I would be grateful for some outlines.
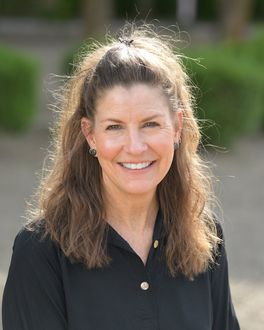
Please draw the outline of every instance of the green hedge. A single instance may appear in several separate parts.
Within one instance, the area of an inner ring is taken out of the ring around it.
[[[227,146],[231,144],[233,140],[243,134],[254,132],[259,129],[263,115],[262,102],[263,97],[262,95],[264,79],[262,74],[258,69],[258,67],[247,61],[237,59],[233,56],[226,53],[224,48],[220,47],[193,53],[194,57],[204,58],[201,62],[204,66],[192,63],[187,62],[189,72],[194,82],[198,86],[197,101],[197,105],[198,116],[201,120],[203,139],[205,144],[211,144],[223,146]]]
[[[155,17],[164,18],[171,18],[175,19],[175,15],[177,11],[177,1],[173,0],[152,0],[151,6],[149,8],[148,17],[157,18]],[[145,13],[140,13],[140,2],[145,0],[114,0],[114,8],[116,17],[121,18],[127,17],[131,19],[138,17],[138,10],[139,12],[139,17],[144,18]],[[211,21],[217,19],[217,1],[207,0],[199,0],[197,3],[197,14],[198,20],[209,20]]]
[[[259,71],[260,72],[264,73],[264,60],[263,62],[264,56],[264,28],[257,33],[256,37],[246,41],[237,42],[237,43],[229,45],[230,50],[234,56],[241,59],[245,61],[249,61],[253,65],[257,66]],[[262,85],[262,115],[261,124],[263,130],[264,128],[264,82]]]
[[[198,102],[197,111],[203,127],[202,131],[205,143],[214,144],[224,146],[231,144],[234,138],[243,134],[253,132],[260,128],[264,115],[263,106],[264,78],[263,71],[256,62],[252,61],[245,57],[236,56],[234,50],[225,45],[221,45],[205,49],[193,50],[189,55],[194,58],[200,58],[200,64],[194,61],[186,60],[187,69],[193,81],[198,88],[197,98]]]
[[[217,20],[218,16],[218,10],[219,4],[217,0],[214,1],[210,0],[200,0],[198,1],[197,2],[197,16],[198,20],[207,21],[213,21]]]
[[[14,51],[0,45],[0,60],[1,64],[0,69],[0,130],[21,131],[27,128],[30,124],[36,112],[36,99],[38,88],[38,67],[36,61],[24,55],[21,55]]]
[[[199,89],[198,98],[198,113],[200,118],[208,118],[216,124],[210,127],[210,123],[204,127],[204,134],[211,137],[210,143],[230,144],[235,137],[239,135],[256,131],[264,126],[264,64],[263,60],[264,56],[264,30],[253,39],[223,44],[217,46],[197,49],[189,52],[188,55],[194,58],[201,58],[200,62],[203,66],[199,65],[193,61],[189,60],[186,64],[190,74]]]
[[[247,60],[259,65],[263,68],[264,66],[263,57],[264,59],[264,29],[260,29],[256,34],[255,37],[253,37],[247,40],[236,41],[230,42],[225,45],[226,48],[230,53],[232,55],[239,59]]]
[[[227,45],[227,47],[233,56],[241,60],[250,62],[252,65],[257,66],[260,72],[264,73],[264,64],[263,60],[264,56],[264,29],[262,28],[256,35],[255,37],[250,39],[231,43]],[[262,84],[262,117],[261,121],[262,121],[261,125],[264,130],[264,84]]]
[[[61,70],[65,75],[69,75],[73,74],[74,70],[80,59],[80,55],[88,53],[94,48],[93,46],[93,42],[90,38],[90,40],[85,40],[80,44],[78,44],[66,53],[63,59],[62,65],[61,66]],[[99,38],[97,39],[93,39],[98,41],[103,38]]]
[[[58,19],[61,20],[75,18],[80,16],[81,10],[81,0],[56,0],[51,3],[43,1],[27,0],[22,1],[20,0],[0,0],[0,10],[1,16],[5,17],[34,17],[54,20]]]

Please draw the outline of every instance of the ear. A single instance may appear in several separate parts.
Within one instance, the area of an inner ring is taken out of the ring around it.
[[[183,113],[181,109],[178,109],[175,114],[175,141],[176,143],[180,143],[181,137],[182,128],[183,122]]]
[[[91,148],[95,149],[95,145],[96,145],[94,136],[92,128],[93,126],[91,120],[85,117],[84,116],[81,120],[81,128],[82,132],[90,147]]]

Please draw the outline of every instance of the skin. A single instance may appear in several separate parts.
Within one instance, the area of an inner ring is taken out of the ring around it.
[[[135,84],[129,87],[116,86],[105,92],[97,101],[95,119],[93,123],[87,118],[82,118],[81,123],[82,131],[90,147],[96,149],[98,161],[102,167],[104,192],[106,204],[107,221],[128,241],[145,263],[151,242],[158,206],[156,195],[156,190],[158,185],[166,175],[171,165],[174,153],[173,144],[179,141],[182,127],[182,111],[170,112],[167,98],[159,87],[150,86],[145,84]],[[141,163],[150,164],[145,169],[136,169],[124,168],[125,164],[138,164]]]

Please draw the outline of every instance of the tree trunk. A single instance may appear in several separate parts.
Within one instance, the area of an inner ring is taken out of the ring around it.
[[[219,14],[220,22],[223,32],[225,39],[237,40],[245,38],[247,25],[252,13],[253,1],[251,0],[218,0],[219,4]]]
[[[112,20],[113,14],[113,0],[82,0],[82,12],[84,27],[84,32],[85,36],[89,36],[97,38],[105,34],[108,30],[110,26]]]

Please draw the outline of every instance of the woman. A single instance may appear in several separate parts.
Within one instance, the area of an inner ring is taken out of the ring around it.
[[[68,330],[130,330],[134,329],[187,330],[238,330],[239,326],[232,305],[229,288],[227,263],[221,228],[214,220],[211,203],[213,194],[210,190],[210,179],[206,173],[206,167],[197,152],[200,136],[196,120],[193,115],[190,88],[179,57],[173,53],[170,39],[163,40],[144,28],[132,29],[130,34],[99,47],[83,58],[74,74],[68,82],[56,137],[52,167],[41,185],[37,214],[16,237],[11,264],[3,298],[3,330],[42,330],[47,329]]]

